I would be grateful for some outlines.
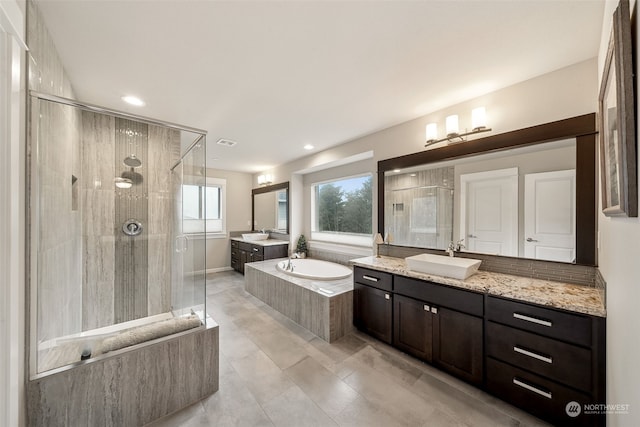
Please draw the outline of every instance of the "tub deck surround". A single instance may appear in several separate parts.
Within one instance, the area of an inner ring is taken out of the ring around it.
[[[206,326],[115,352],[110,356],[80,362],[77,366],[60,368],[51,373],[42,374],[27,383],[28,426],[138,426],[143,425],[193,404],[216,392],[219,386],[219,326],[214,320],[208,318]]]
[[[277,263],[287,259],[280,258],[246,264],[244,287],[246,291],[324,340],[328,342],[333,342],[353,331],[353,280],[351,276],[344,279],[334,280],[315,280],[298,278],[277,270]]]
[[[600,317],[606,317],[606,311],[601,291],[594,287],[571,284],[485,271],[480,271],[465,280],[461,280],[425,274],[409,270],[404,259],[385,256],[378,257],[366,257],[350,260],[353,265],[369,268],[459,288],[541,305]]]

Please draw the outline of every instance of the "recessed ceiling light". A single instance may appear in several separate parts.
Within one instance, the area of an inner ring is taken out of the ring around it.
[[[137,97],[133,96],[123,96],[122,99],[125,102],[131,105],[138,106],[145,106],[146,104],[143,100]]]
[[[394,169],[393,171],[394,173],[398,173],[402,170],[400,169]]]
[[[303,148],[306,150],[311,150],[315,147],[314,146],[310,144],[306,144]]]

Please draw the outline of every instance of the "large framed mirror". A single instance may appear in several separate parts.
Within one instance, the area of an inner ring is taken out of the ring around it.
[[[443,250],[452,242],[459,242],[464,251],[495,255],[589,265],[596,265],[596,122],[594,113],[386,160],[378,162],[378,231],[391,239],[391,245]]]
[[[252,231],[264,231],[281,233],[285,234],[289,234],[289,182],[281,183],[252,189]]]

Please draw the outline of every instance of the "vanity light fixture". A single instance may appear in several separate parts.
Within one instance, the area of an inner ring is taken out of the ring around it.
[[[472,111],[472,130],[461,133],[459,130],[458,115],[451,115],[446,117],[446,137],[438,139],[437,136],[437,123],[431,123],[426,126],[426,140],[425,147],[445,141],[448,141],[448,144],[453,144],[467,141],[465,137],[479,133],[491,131],[492,129],[486,127],[486,112],[484,107],[478,107]]]
[[[261,185],[270,185],[273,181],[273,176],[270,174],[266,174],[262,175],[259,175],[257,179],[258,179],[258,184]]]

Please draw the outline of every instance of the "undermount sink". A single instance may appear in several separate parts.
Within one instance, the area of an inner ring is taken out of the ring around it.
[[[266,240],[270,237],[268,233],[245,233],[247,234],[242,234],[242,238],[245,240],[252,241],[257,241]]]
[[[481,260],[466,258],[453,257],[428,254],[421,254],[405,258],[409,269],[415,271],[440,276],[463,280],[474,274],[478,269],[481,263]]]

